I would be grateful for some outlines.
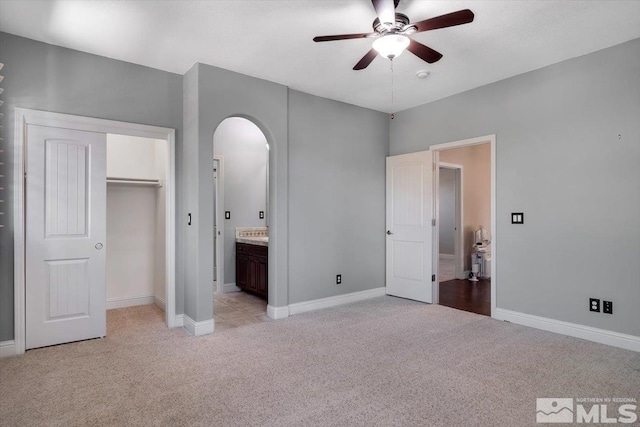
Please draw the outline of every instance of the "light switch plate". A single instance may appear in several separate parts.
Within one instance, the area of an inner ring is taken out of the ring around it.
[[[524,213],[520,212],[516,213],[511,213],[511,223],[514,224],[524,224]]]
[[[225,211],[225,219],[227,219],[227,220],[231,218],[231,216],[230,211]]]

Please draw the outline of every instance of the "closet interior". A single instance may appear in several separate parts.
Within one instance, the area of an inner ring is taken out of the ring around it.
[[[164,310],[166,303],[166,272],[165,213],[166,181],[168,156],[167,141],[121,135],[107,134],[107,209],[106,280],[107,310],[141,305],[154,304]]]

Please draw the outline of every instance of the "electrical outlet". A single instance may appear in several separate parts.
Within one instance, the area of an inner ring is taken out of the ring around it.
[[[603,313],[609,314],[613,314],[613,305],[612,301],[609,301],[603,300]]]
[[[600,299],[590,298],[589,301],[589,307],[590,311],[595,312],[600,312]]]
[[[225,219],[231,219],[231,215],[230,211],[225,211]]]
[[[259,211],[259,219],[264,219],[264,211]]]
[[[336,284],[340,284],[342,283],[342,279],[341,274],[338,274],[336,277]]]

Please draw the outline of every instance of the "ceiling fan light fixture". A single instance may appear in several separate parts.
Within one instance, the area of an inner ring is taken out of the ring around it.
[[[374,41],[372,47],[382,56],[389,59],[393,59],[399,56],[410,44],[410,38],[401,34],[387,34],[382,36]]]

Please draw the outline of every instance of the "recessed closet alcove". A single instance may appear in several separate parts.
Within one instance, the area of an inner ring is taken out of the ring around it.
[[[111,309],[149,304],[155,304],[164,310],[166,302],[165,278],[166,264],[165,229],[167,162],[166,141],[147,138],[108,134],[107,139],[107,224],[106,283],[107,309]]]

